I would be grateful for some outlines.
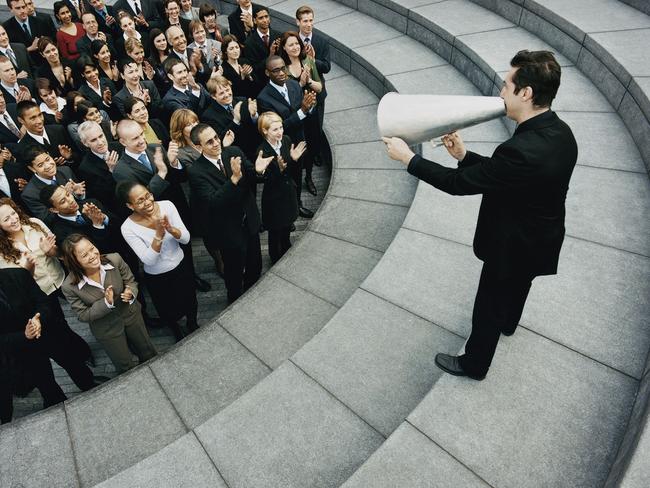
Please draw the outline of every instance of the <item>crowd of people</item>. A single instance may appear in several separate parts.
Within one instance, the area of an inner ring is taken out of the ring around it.
[[[210,290],[210,284],[198,276],[194,268],[191,240],[200,236],[226,286],[230,304],[258,280],[262,266],[260,232],[268,231],[270,262],[275,263],[289,250],[297,216],[310,219],[314,212],[302,205],[301,192],[318,193],[312,178],[312,166],[323,164],[324,137],[322,131],[326,91],[324,76],[331,70],[327,41],[313,31],[314,11],[307,5],[296,10],[296,29],[283,33],[272,29],[268,8],[243,0],[228,18],[228,32],[217,23],[218,13],[209,2],[195,7],[190,0],[119,0],[111,7],[102,0],[63,0],[54,2],[54,18],[35,9],[34,0],[6,0],[13,16],[0,26],[0,421],[10,422],[13,411],[12,396],[39,389],[46,408],[67,398],[52,374],[51,358],[66,370],[76,385],[84,392],[108,378],[93,376],[91,348],[68,326],[60,303],[64,298],[104,349],[119,374],[158,354],[147,333],[149,327],[170,327],[177,341],[197,329],[197,292]],[[255,195],[261,190],[260,209]],[[144,299],[143,286],[151,300]]]

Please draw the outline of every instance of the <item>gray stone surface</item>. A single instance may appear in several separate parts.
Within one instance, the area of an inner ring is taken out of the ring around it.
[[[405,171],[383,170],[378,169],[374,170],[356,169],[352,170],[339,168],[333,175],[329,191],[330,195],[404,206],[410,206],[417,184],[417,180]],[[402,165],[398,161],[394,165]]]
[[[639,426],[641,431],[639,440],[635,450],[631,457],[628,467],[620,486],[622,488],[643,488],[650,485],[650,470],[648,467],[648,455],[650,452],[650,422],[646,416],[646,422],[643,426]]]
[[[412,11],[413,18],[421,24],[426,25],[422,20],[428,21],[428,26],[449,43],[453,44],[455,37],[467,34],[490,31],[511,27],[512,23],[499,15],[489,11],[482,7],[466,0],[450,0],[415,8]]]
[[[543,335],[636,378],[640,378],[643,372],[650,343],[650,324],[647,319],[650,315],[650,259],[640,256],[580,240],[568,238],[564,243],[557,276],[540,277],[535,279],[521,321],[525,326],[533,329]]]
[[[301,240],[291,251],[292,255],[290,260],[282,260],[274,266],[273,273],[337,306],[342,306],[380,259],[383,254],[373,250],[319,234],[307,232]]]
[[[315,22],[314,27],[319,30],[323,26],[319,25],[326,20],[338,17],[352,12],[352,9],[341,2],[329,0],[315,0],[309,3],[315,13]],[[295,19],[295,11],[305,3],[300,0],[286,0],[273,4],[273,10],[284,14],[292,19]]]
[[[518,24],[521,16],[523,0],[514,0],[510,1],[496,0],[471,0],[475,3],[497,14],[515,24]]]
[[[468,337],[471,327],[471,313],[480,270],[481,263],[474,257],[471,247],[412,231],[402,229],[380,262],[363,284],[362,288],[438,325],[464,337]]]
[[[567,234],[644,255],[650,256],[650,190],[650,183],[646,174],[623,172],[583,166],[577,166],[574,171],[566,202],[566,224]]]
[[[204,487],[227,488],[214,465],[198,441],[194,434],[190,432],[173,443],[144,460],[108,480],[99,484],[96,488],[189,488]]]
[[[575,67],[565,67],[562,69],[561,82],[561,86],[555,99],[552,104],[553,110],[558,111],[605,112],[614,112],[613,108],[608,101],[602,94],[595,90],[591,81]],[[503,73],[501,78],[505,78],[505,73]]]
[[[461,95],[481,95],[477,88],[453,66],[446,64],[446,65],[429,68],[388,76],[388,80],[393,84],[399,93],[406,94]]]
[[[560,52],[565,56],[573,63],[577,62],[581,48],[584,35],[578,32],[576,36],[572,36],[569,32],[573,29],[565,29],[558,27],[558,23],[554,19],[549,21],[546,16],[539,16],[524,8],[520,22],[520,26],[530,32],[547,42],[553,47],[555,52]],[[565,25],[561,21],[560,25]]]
[[[364,291],[358,290],[321,332],[291,359],[332,394],[384,435],[388,436],[418,404],[442,373],[434,364],[435,351],[440,348],[447,350],[457,350],[464,342],[461,338]]]
[[[650,173],[650,125],[637,104],[628,92],[625,96],[621,104],[620,111],[622,119],[630,132],[639,149],[645,161],[646,168]]]
[[[650,77],[634,77],[629,86],[629,91],[632,96],[644,114],[646,118],[650,118]]]
[[[374,67],[385,76],[392,74],[412,71],[446,64],[445,60],[424,46],[419,42],[407,36],[402,36],[397,38],[356,49],[353,55],[355,58],[361,58]]]
[[[368,88],[376,97],[381,97],[388,91],[385,85],[385,78],[381,75],[377,76],[374,69],[368,69],[363,65],[353,59],[351,60],[351,74],[358,80],[357,82]]]
[[[400,227],[408,211],[405,207],[330,196],[320,210],[317,218],[313,220],[310,226],[311,231],[321,233],[383,252],[389,246]]]
[[[495,76],[494,72],[490,69],[480,65],[456,47],[455,47],[452,53],[451,64],[471,82],[478,90],[480,94],[487,96],[491,95],[494,89],[494,85],[493,81]]]
[[[583,48],[581,51],[576,65],[593,83],[617,110],[620,105],[621,101],[626,91],[627,81],[622,82],[617,77],[603,61],[593,54],[589,49]]]
[[[401,425],[355,474],[341,487],[346,488],[395,488],[399,487],[418,488],[488,488],[489,486],[464,466],[409,424],[406,422]]]
[[[271,272],[248,293],[235,303],[218,318],[219,322],[245,346],[272,368],[276,368],[315,335],[335,313],[337,308],[314,295],[284,280]]]
[[[348,72],[343,69],[342,67],[337,64],[332,62],[331,64],[331,68],[330,72],[325,75],[326,80],[328,81],[333,80],[340,77],[347,76]]]
[[[559,112],[558,115],[571,127],[578,145],[578,164],[587,166],[637,172],[645,172],[646,168],[634,140],[626,129],[625,125],[618,114],[606,113],[591,113]]]
[[[390,39],[395,38],[400,36],[400,32],[373,19],[359,12],[353,12],[332,19],[319,22],[318,28],[322,29],[329,36],[336,39],[339,43],[351,49],[372,44]]]
[[[352,76],[348,75],[332,80],[327,80],[327,87],[328,91],[332,91],[336,96],[327,98],[326,107],[326,113],[371,105],[377,104],[377,97]]]
[[[50,488],[55,481],[57,486],[74,487],[79,486],[65,414],[62,406],[58,406],[41,413],[0,427],[0,486],[8,488]]]
[[[404,171],[403,166],[390,159],[387,155],[384,142],[374,142],[352,143],[332,146],[333,158],[333,163],[336,173],[341,169],[383,169],[397,171]]]
[[[376,116],[377,106],[370,106],[361,108],[342,111],[330,114],[324,121],[324,129],[328,137],[330,144],[340,144],[379,141],[380,137],[377,125]]]
[[[448,42],[441,36],[432,31],[430,24],[426,19],[420,18],[418,23],[416,14],[411,14],[414,18],[409,18],[407,26],[407,34],[414,39],[416,39],[447,61],[451,61],[452,51],[452,44]]]
[[[107,479],[146,458],[187,433],[187,429],[151,372],[148,367],[141,367],[115,379],[107,385],[75,398],[66,405],[66,409],[74,452],[82,487],[90,486]]]
[[[327,487],[339,486],[382,443],[383,437],[364,422],[291,363],[285,363],[252,390],[219,414],[195,430],[198,437],[230,487],[282,488]]]
[[[381,2],[376,2],[372,0],[358,0],[358,10],[363,13],[372,17],[400,32],[405,33],[407,28],[407,19],[403,12],[397,12],[393,9],[385,7]]]
[[[226,406],[262,379],[269,373],[269,369],[235,339],[214,322],[187,340],[182,346],[171,351],[152,363],[150,367],[184,422],[190,429],[200,424]]]
[[[488,377],[481,382],[445,375],[436,384],[430,393],[409,417],[409,421],[459,461],[471,469],[492,486],[513,487],[565,486],[591,488],[603,484],[622,438],[631,409],[638,382],[622,374],[524,329],[519,329],[513,337],[501,339]]]

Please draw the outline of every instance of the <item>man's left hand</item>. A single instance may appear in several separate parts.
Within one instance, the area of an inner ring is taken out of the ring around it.
[[[397,137],[382,137],[383,142],[386,144],[387,153],[391,159],[402,162],[403,164],[408,165],[410,161],[415,154],[409,147],[405,141]]]

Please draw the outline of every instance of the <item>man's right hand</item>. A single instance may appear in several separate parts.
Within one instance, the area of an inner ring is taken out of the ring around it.
[[[163,154],[162,150],[160,146],[157,146],[155,151],[153,159],[153,163],[157,171],[158,176],[163,179],[165,179],[168,173],[168,169],[164,161]]]
[[[301,106],[302,111],[306,114],[316,103],[316,93],[312,91],[308,91],[304,94]]]
[[[241,164],[242,164],[241,157],[232,157],[230,160],[230,164],[232,173],[231,180],[233,184],[237,185],[239,181],[240,181],[242,177],[242,173]]]
[[[456,160],[461,161],[465,158],[466,152],[465,146],[458,132],[452,132],[452,133],[442,136],[441,140],[450,155]]]

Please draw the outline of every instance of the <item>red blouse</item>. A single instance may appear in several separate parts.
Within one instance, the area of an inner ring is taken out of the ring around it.
[[[77,29],[77,34],[74,36],[59,30],[57,31],[56,36],[57,46],[61,56],[70,60],[76,60],[80,55],[77,49],[76,42],[86,34],[82,24],[75,22],[75,25]]]

